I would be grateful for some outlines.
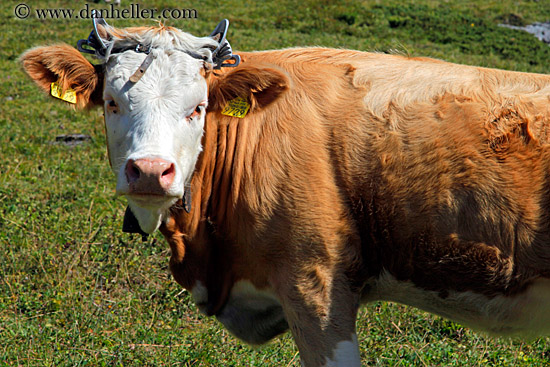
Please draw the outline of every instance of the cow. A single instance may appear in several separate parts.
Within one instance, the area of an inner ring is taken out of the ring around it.
[[[212,36],[197,37],[168,26],[117,29],[97,20],[89,39],[79,43],[79,51],[94,53],[100,62],[93,66],[78,50],[64,43],[30,49],[20,57],[24,70],[41,88],[82,108],[103,106],[110,163],[117,180],[116,192],[129,200],[125,224],[146,235],[160,229],[171,249],[170,269],[176,281],[189,291],[200,312],[217,318],[235,336],[250,344],[261,344],[290,329],[304,366],[361,366],[355,324],[359,305],[379,299],[407,304],[496,335],[548,336],[550,319],[550,76],[459,65],[434,59],[340,49],[304,48],[234,53],[226,39],[227,23]]]

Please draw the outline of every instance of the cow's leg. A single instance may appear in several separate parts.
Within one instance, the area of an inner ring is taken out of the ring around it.
[[[319,265],[297,276],[283,276],[285,285],[280,283],[279,295],[282,302],[285,315],[300,352],[300,356],[303,366],[308,367],[328,366],[337,367],[357,367],[361,366],[357,339],[355,331],[355,324],[359,302],[359,296],[351,291],[348,279],[344,276],[337,278],[333,277],[324,267]]]

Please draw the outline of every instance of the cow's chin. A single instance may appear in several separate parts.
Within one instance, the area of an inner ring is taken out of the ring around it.
[[[216,317],[233,335],[247,343],[254,345],[264,344],[276,336],[288,330],[289,327],[284,315],[283,310],[279,302],[262,292],[244,292],[240,294],[233,291],[228,301],[222,309],[217,313]]]
[[[176,203],[178,199],[177,197],[171,197],[151,195],[127,195],[128,203],[132,212],[136,218],[143,232],[150,234],[157,230],[160,226],[167,213],[169,212],[170,207]]]

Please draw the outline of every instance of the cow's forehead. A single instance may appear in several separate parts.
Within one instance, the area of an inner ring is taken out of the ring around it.
[[[190,34],[171,27],[162,27],[134,28],[118,29],[111,27],[105,29],[111,36],[107,42],[109,51],[107,54],[115,53],[119,50],[133,49],[140,45],[139,49],[146,50],[150,49],[177,50],[195,54],[206,60],[211,61],[211,51],[217,47],[218,43],[210,37],[196,37]]]
[[[169,64],[172,70],[164,70],[168,72],[177,71],[182,75],[188,75],[192,77],[199,73],[204,64],[201,60],[196,59],[190,56],[186,53],[178,50],[167,50],[160,48],[155,48],[150,51],[153,57],[151,65],[147,69],[147,73],[159,73],[159,66]],[[106,66],[108,71],[117,71],[117,73],[134,74],[136,66],[140,66],[146,57],[145,53],[129,50],[122,53],[111,56]]]
[[[178,105],[170,109],[191,108],[202,101],[205,97],[206,91],[206,85],[201,72],[203,66],[202,62],[193,58],[185,53],[176,51],[167,51],[160,49],[155,49],[151,51],[154,57],[153,61],[143,76],[135,83],[131,82],[130,78],[140,66],[145,58],[145,54],[132,51],[127,51],[111,58],[106,67],[105,95],[115,97],[127,99],[127,103],[138,102],[143,103],[147,101],[162,100],[166,103],[172,100]]]
[[[143,76],[143,78],[154,79],[168,77],[180,83],[190,84],[195,82],[200,79],[203,63],[195,59],[183,52],[173,51],[167,51],[160,49],[153,49],[150,53],[154,56],[151,64]],[[105,68],[107,81],[118,84],[119,83],[125,84],[141,65],[146,57],[145,53],[140,53],[132,51],[127,51],[121,54],[111,57]],[[134,84],[139,85],[141,79]]]
[[[212,51],[218,43],[209,37],[197,37],[174,28],[161,26],[160,27],[117,29],[110,27],[105,29],[110,35],[105,65],[107,86],[120,89],[124,86],[128,91],[132,86],[126,82],[142,64],[149,52],[152,57],[152,61],[143,78],[151,80],[159,79],[158,84],[177,83],[182,87],[190,86],[200,79],[202,68],[212,60]],[[136,84],[137,89],[144,89],[140,79]]]

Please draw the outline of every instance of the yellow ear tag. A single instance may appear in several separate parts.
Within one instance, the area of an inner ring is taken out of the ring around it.
[[[63,94],[58,81],[51,83],[51,94],[52,96],[73,104],[76,104],[76,92],[72,89],[67,89]]]
[[[250,105],[246,99],[241,97],[237,97],[237,98],[230,100],[224,108],[221,113],[224,115],[236,117],[240,118],[244,118],[249,110],[250,109]]]

